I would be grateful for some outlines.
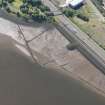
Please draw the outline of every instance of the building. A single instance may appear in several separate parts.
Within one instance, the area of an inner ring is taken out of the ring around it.
[[[82,4],[83,6],[83,4],[85,0],[66,0],[66,3],[62,5],[59,6],[62,7],[69,7],[70,5],[70,7],[75,9],[76,8],[80,7]]]
[[[84,0],[70,0],[72,1],[68,0],[71,2],[69,2],[69,6],[73,8],[77,8],[81,6],[82,4],[83,6]]]

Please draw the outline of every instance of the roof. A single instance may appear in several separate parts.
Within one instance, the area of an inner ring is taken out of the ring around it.
[[[66,3],[62,5],[59,6],[61,7],[65,7],[71,5],[69,6],[75,7],[82,3],[83,2],[85,1],[83,0],[66,0]]]
[[[84,1],[85,0],[68,0],[71,6],[76,6]]]
[[[66,0],[66,4],[70,4],[71,1],[74,1],[72,0]]]

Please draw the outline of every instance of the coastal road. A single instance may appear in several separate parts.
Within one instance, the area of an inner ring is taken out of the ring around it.
[[[99,68],[100,68],[100,69],[104,74],[105,72],[105,51],[101,48],[100,48],[98,44],[94,41],[87,35],[83,32],[74,24],[66,17],[64,15],[60,15],[56,17],[58,21],[59,27],[61,28],[57,28],[60,30],[58,31],[61,31],[66,38],[71,41],[71,40],[76,42],[76,44],[77,42],[79,46],[78,48],[87,58]],[[51,11],[58,11],[58,13],[60,12],[57,7],[56,2],[52,0],[43,0],[43,1],[46,5],[50,7]]]

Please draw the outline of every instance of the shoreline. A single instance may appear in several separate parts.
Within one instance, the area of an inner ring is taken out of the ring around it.
[[[105,100],[98,95],[86,88],[81,84],[82,83],[71,78],[71,76],[68,77],[64,72],[58,71],[60,72],[54,71],[57,69],[46,69],[42,67],[38,64],[37,63],[33,63],[32,60],[29,60],[26,55],[19,50],[19,49],[14,46],[15,43],[16,42],[9,37],[2,36],[4,37],[0,37],[0,60],[0,81],[1,85],[0,92],[1,90],[0,98],[1,96],[0,104],[9,105],[7,104],[14,105],[24,105],[28,103],[30,105],[34,105],[32,104],[39,105],[71,105],[69,104],[78,105],[92,105],[92,103],[95,103],[95,105],[103,105],[105,104]]]
[[[92,91],[96,91],[98,93],[99,92],[102,96],[103,96],[102,94],[103,94],[103,92],[102,89],[99,89],[90,83],[89,83],[89,81],[84,80],[83,78],[80,78],[81,77],[75,74],[76,73],[68,74],[71,75],[73,78],[77,78],[78,81],[81,81],[81,84],[83,82],[83,85],[86,85],[87,88],[87,85],[89,85],[89,88],[94,88],[94,89],[92,89]],[[17,47],[21,52],[25,53],[25,55],[28,55],[29,56],[29,53],[28,50],[25,48],[24,47],[14,46]],[[17,39],[18,38],[12,35],[12,34],[10,34],[6,36],[9,36],[17,41],[22,44],[25,45],[25,41],[23,39],[21,41],[19,39]],[[104,97],[105,97],[105,92],[104,92]],[[100,90],[101,90],[101,93],[100,93]],[[61,72],[61,70],[59,72]],[[69,71],[69,73],[71,72]],[[65,72],[63,71],[63,72]],[[14,33],[15,34],[15,33]],[[22,43],[21,42],[22,42]],[[32,49],[31,50],[32,50]],[[31,56],[30,57],[31,57]],[[72,75],[73,74],[73,75]],[[94,87],[93,86],[94,86]]]
[[[104,92],[93,85],[91,84],[87,81],[81,78],[80,76],[76,75],[72,72],[66,70],[62,68],[58,69],[54,69],[55,71],[63,75],[68,77],[69,79],[69,77],[75,81],[76,81],[80,84],[85,88],[86,88],[92,92],[93,94],[93,92],[97,95],[99,95],[103,97],[101,98],[105,98],[105,92]],[[24,56],[30,58],[28,59],[32,60],[32,58],[29,54],[27,50],[23,47],[20,46],[14,42],[13,43],[15,48],[13,48],[17,51],[16,52],[20,53]],[[8,36],[4,35],[2,36],[5,37],[8,39]],[[49,69],[43,66],[42,67],[47,69]],[[53,68],[48,68],[51,69]],[[1,38],[1,34],[0,36]],[[13,40],[12,38],[11,40]],[[35,63],[34,61],[33,63]],[[39,63],[38,65],[40,65]]]
[[[105,98],[105,92],[101,90],[101,89],[96,87],[88,81],[87,81],[83,79],[79,76],[74,74],[74,73],[66,70],[61,71],[63,72],[67,72],[66,74],[66,75],[68,75],[74,79],[75,80],[76,80],[82,84],[83,86],[96,94],[100,94],[99,95],[103,97],[101,98]],[[69,74],[67,74],[68,73],[69,72]]]

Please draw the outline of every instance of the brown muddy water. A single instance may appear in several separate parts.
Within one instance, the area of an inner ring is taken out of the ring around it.
[[[1,35],[0,38],[0,105],[105,105],[105,98],[102,97],[91,91],[83,86],[82,85],[81,83],[61,73],[61,74],[54,70],[48,70],[43,68],[37,64],[35,64],[19,50],[14,46],[15,41],[8,37],[3,35]]]

